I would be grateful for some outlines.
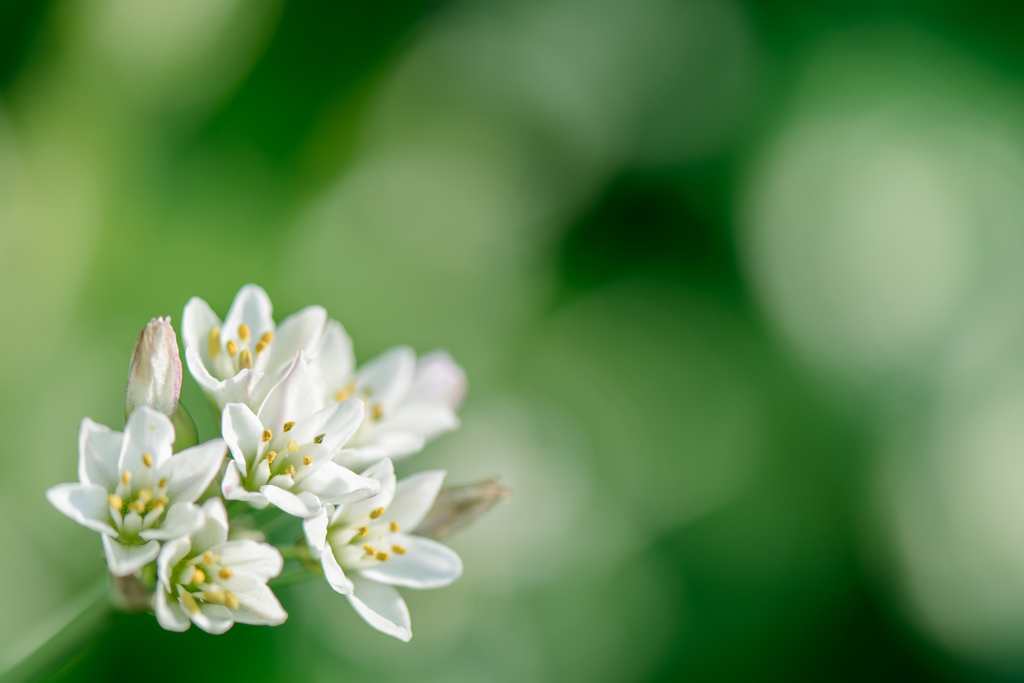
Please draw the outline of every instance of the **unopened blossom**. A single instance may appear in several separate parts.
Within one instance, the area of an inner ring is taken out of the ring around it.
[[[145,405],[171,416],[178,407],[182,378],[182,366],[179,354],[176,336],[169,316],[152,319],[140,333],[134,347],[128,375],[124,412],[126,421],[132,411],[139,406]]]
[[[279,625],[286,620],[287,614],[267,584],[270,579],[279,575],[283,566],[283,559],[279,551],[271,545],[250,540],[228,540],[228,520],[223,503],[218,499],[209,499],[202,507],[205,523],[189,535],[166,542],[161,549],[157,562],[157,587],[154,597],[154,610],[161,627],[173,631],[186,631],[192,622],[204,631],[214,634],[224,633],[235,623],[262,625]]]
[[[439,542],[408,533],[419,525],[434,503],[444,477],[444,471],[425,471],[396,482],[392,461],[385,459],[371,467],[363,475],[379,481],[381,487],[379,495],[358,503],[325,508],[320,514],[303,522],[305,535],[312,553],[320,558],[325,577],[334,590],[344,595],[360,616],[377,630],[405,641],[411,638],[411,623],[407,606],[395,586],[419,589],[443,587],[455,581],[462,574],[462,563],[457,554]]]
[[[360,429],[338,457],[338,462],[349,467],[364,467],[385,457],[399,458],[419,452],[430,438],[459,427],[457,412],[465,395],[467,385],[464,371],[444,351],[436,351],[417,359],[412,348],[401,346],[391,349],[356,370],[351,342],[340,323],[331,319],[327,324],[322,337],[312,353],[312,364],[326,402],[340,401],[355,397],[363,400],[367,407],[367,417]]]
[[[83,525],[100,533],[109,570],[114,576],[127,576],[156,559],[162,541],[190,534],[203,524],[203,513],[195,503],[218,473],[226,451],[223,439],[215,439],[171,455],[175,434],[170,418],[146,405],[131,412],[123,433],[114,431],[87,418],[81,424],[79,435],[79,483],[58,484],[47,491],[47,498],[59,511]]]
[[[319,513],[325,503],[356,502],[379,492],[379,482],[358,475],[332,460],[356,431],[363,420],[364,408],[361,400],[346,400],[325,406],[317,393],[309,364],[301,351],[276,386],[271,390],[256,413],[243,403],[227,403],[222,416],[222,433],[232,456],[222,480],[222,493],[227,500],[243,500],[258,508],[273,504],[289,514],[305,518]]]
[[[222,409],[227,403],[240,402],[256,409],[280,375],[299,351],[309,352],[322,335],[327,314],[321,306],[309,306],[286,318],[279,326],[274,323],[270,299],[262,288],[251,283],[242,287],[236,295],[225,319],[221,320],[204,300],[194,297],[188,301],[183,311],[182,332],[188,368],[208,396]]]

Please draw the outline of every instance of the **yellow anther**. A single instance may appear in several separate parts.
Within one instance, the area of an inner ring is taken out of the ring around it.
[[[128,506],[129,510],[133,510],[141,514],[145,511],[146,503],[141,500],[137,499]]]
[[[153,502],[153,508],[160,507],[166,507],[169,503],[169,499],[166,495],[156,498]]]
[[[365,537],[369,532],[369,528],[365,526],[361,526],[363,527],[359,527],[356,537]]]
[[[157,503],[153,505],[149,514],[154,515],[154,517],[159,517],[164,512],[165,506],[162,504]]]
[[[148,503],[153,497],[151,489],[147,488],[142,488],[138,493],[138,499],[144,503]]]
[[[239,600],[235,594],[229,591],[224,591],[224,603],[227,608],[232,610],[236,610],[239,608],[240,604]]]
[[[252,369],[254,363],[252,353],[247,349],[243,349],[239,355],[239,370],[248,369]]]
[[[263,334],[260,339],[260,343],[268,345],[273,341],[274,337],[274,333],[269,331]]]
[[[260,340],[254,347],[254,354],[258,355],[262,352],[267,348],[268,344]]]
[[[310,456],[304,456],[303,459],[303,465],[308,466],[313,462],[313,458]]]
[[[290,465],[285,469],[284,473],[290,476],[295,476],[296,472],[294,466]]]
[[[147,453],[143,453],[141,457],[143,462],[146,467],[152,467],[153,459],[151,455]]]
[[[180,596],[180,600],[189,611],[194,614],[199,614],[201,611],[194,597],[188,591],[183,591]]]
[[[227,580],[233,577],[233,571],[229,568],[225,567],[220,569],[218,573],[219,578],[223,580]]]
[[[205,591],[200,595],[205,602],[219,604],[223,604],[225,599],[224,592],[217,587],[215,590],[209,590]]]
[[[326,435],[325,433],[321,434],[314,437],[314,443],[319,444],[321,444]]]
[[[210,565],[215,564],[220,561],[220,557],[218,554],[208,550],[203,553],[203,560],[206,565]]]
[[[287,433],[288,432],[295,426],[296,422],[294,421],[290,421],[283,424],[283,431]]]
[[[382,516],[385,512],[385,507],[378,507],[370,512],[370,516],[372,519],[376,519]]]
[[[286,446],[289,451],[294,452],[299,451],[299,444],[294,440],[289,440]]]
[[[131,472],[126,470],[122,474],[120,479],[121,483],[126,485],[130,484],[132,477]]]
[[[396,521],[391,521],[389,527],[390,531],[393,532],[397,532],[400,530],[400,526],[398,522]]]
[[[198,585],[204,583],[206,580],[206,576],[204,571],[198,568],[196,568],[193,576],[192,583]]]
[[[385,562],[389,560],[391,556],[387,553],[383,551],[376,553],[376,559],[380,561]]]
[[[209,352],[211,359],[216,357],[220,350],[220,327],[215,327],[210,330],[208,341]]]
[[[266,459],[268,466],[271,465],[276,458],[278,454],[274,451],[269,451],[266,455]]]
[[[272,432],[268,429],[264,429],[262,433],[261,442],[269,442],[272,438]]]
[[[364,545],[363,548],[366,553],[367,556],[372,556],[376,554],[376,548],[370,545]]]
[[[251,339],[251,334],[249,326],[245,323],[241,323],[238,328],[238,336],[242,342],[247,342]]]
[[[346,386],[346,387],[336,392],[335,396],[335,400],[340,402],[344,400],[354,394],[356,390],[356,384],[354,381],[350,381]]]
[[[237,343],[233,340],[229,340],[226,344],[226,348],[229,356],[233,357],[237,353],[238,349]]]
[[[168,478],[164,477],[159,480],[158,484],[158,488],[166,488],[168,482]]]
[[[379,403],[373,405],[372,412],[372,417],[376,422],[383,418],[384,414],[383,406]]]
[[[403,555],[406,553],[406,549],[400,545],[392,545],[391,548],[394,553],[399,555]]]
[[[115,494],[109,494],[108,497],[108,503],[110,507],[120,511],[123,505],[123,501],[121,497]]]

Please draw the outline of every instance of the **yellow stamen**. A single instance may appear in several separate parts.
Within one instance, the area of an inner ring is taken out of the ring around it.
[[[245,323],[241,323],[238,328],[238,335],[241,341],[244,343],[249,341],[251,337],[250,327]]]
[[[385,512],[385,507],[378,507],[370,512],[370,516],[372,519],[376,519],[382,516]]]
[[[237,343],[233,340],[229,340],[226,344],[226,348],[229,356],[233,357],[237,353],[238,349]]]
[[[166,488],[168,482],[168,478],[164,476],[158,483],[158,488]]]
[[[290,476],[295,476],[296,472],[294,466],[290,465],[285,469],[284,473]]]
[[[206,580],[206,576],[202,569],[196,568],[193,576],[192,583],[198,585],[204,583]]]
[[[264,351],[267,348],[268,344],[262,341],[260,341],[255,345],[254,352],[257,355]]]
[[[240,604],[239,600],[235,594],[229,591],[224,591],[224,604],[228,609],[235,610],[239,608]]]
[[[338,391],[335,395],[335,400],[340,402],[344,400],[354,394],[356,390],[356,385],[355,381],[350,381],[346,386],[346,387]]]
[[[270,429],[265,429],[262,433],[261,442],[269,442],[272,438],[272,433]]]
[[[194,614],[199,614],[201,611],[194,597],[186,591],[183,591],[180,597],[181,601],[190,612]]]
[[[146,467],[152,467],[153,459],[151,455],[147,453],[143,453],[141,457],[143,462]]]
[[[269,345],[273,341],[274,337],[274,333],[269,331],[263,334],[260,339],[260,343],[265,343],[263,344]]]
[[[403,555],[406,553],[406,549],[400,545],[392,545],[391,548],[393,552],[399,555]]]
[[[373,546],[368,545],[364,545],[363,548],[366,553],[367,556],[371,556],[375,555],[377,551],[376,550]]]
[[[219,590],[212,590],[204,591],[201,595],[204,601],[217,604],[223,604],[225,600],[224,591],[217,589]]]
[[[400,526],[398,522],[397,521],[393,521],[391,522],[390,523],[389,528],[391,532],[397,532],[400,530]]]
[[[122,474],[120,479],[122,483],[126,485],[131,483],[132,476],[131,472],[126,470]]]
[[[365,537],[369,532],[369,528],[365,526],[361,526],[363,527],[359,527],[356,537]]]
[[[295,426],[296,422],[294,421],[290,421],[283,424],[283,431],[287,433],[288,432]]]
[[[303,459],[303,465],[308,466],[313,462],[313,458],[310,456],[304,456]]]
[[[274,451],[269,451],[266,456],[266,459],[268,466],[271,465],[276,458],[278,454]]]
[[[142,488],[138,493],[138,499],[144,503],[148,503],[153,498],[151,489],[147,488]]]
[[[247,349],[243,349],[239,355],[239,370],[248,369],[252,369],[254,363],[252,353]]]
[[[326,435],[325,433],[321,434],[314,437],[314,443],[319,444],[321,444]]]
[[[384,410],[381,404],[378,403],[373,405],[372,412],[372,416],[373,420],[378,421],[383,418],[384,414]]]
[[[233,577],[233,571],[226,567],[219,570],[218,575],[222,580],[227,580]]]
[[[111,493],[108,497],[108,503],[110,507],[120,511],[123,505],[123,501],[121,497]]]
[[[299,444],[294,440],[289,440],[286,446],[288,450],[292,452],[296,452],[299,448]]]
[[[165,509],[164,505],[160,504],[154,504],[149,514],[154,515],[154,517],[158,517],[163,514]]]
[[[218,554],[208,550],[203,553],[203,560],[206,565],[216,564],[220,560],[220,556]]]
[[[210,330],[208,341],[209,352],[211,359],[216,357],[220,350],[220,327],[215,327]]]
[[[387,553],[383,551],[376,553],[376,559],[380,561],[385,562],[389,560],[391,556]]]
[[[129,510],[133,510],[141,514],[145,511],[146,503],[141,500],[137,499],[128,506]]]
[[[169,498],[165,495],[159,497],[153,501],[153,508],[160,507],[166,507],[169,503]]]

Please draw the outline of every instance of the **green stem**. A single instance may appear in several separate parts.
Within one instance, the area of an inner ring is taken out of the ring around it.
[[[58,669],[110,624],[115,613],[114,607],[110,599],[109,580],[105,576],[102,581],[92,587],[66,608],[46,621],[42,626],[18,641],[0,655],[0,683],[10,683],[42,680]]]
[[[270,587],[275,589],[303,582],[317,577],[318,575],[309,571],[303,567],[292,567],[286,570],[280,575],[269,582]]]

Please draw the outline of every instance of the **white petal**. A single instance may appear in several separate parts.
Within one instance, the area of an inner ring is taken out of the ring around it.
[[[318,497],[310,492],[302,492],[297,495],[273,485],[264,485],[259,491],[273,504],[288,514],[303,518],[311,517],[319,513],[323,506]]]
[[[288,437],[295,440],[300,444],[310,443],[317,437],[323,435],[323,440],[318,446],[331,456],[356,433],[364,418],[365,404],[361,399],[350,399],[338,403],[334,403],[306,418],[298,421],[294,428],[288,433]]]
[[[329,320],[326,324],[325,329],[318,346],[314,351],[310,362],[314,367],[315,375],[319,378],[322,385],[322,390],[327,393],[326,400],[332,400],[336,392],[345,387],[352,377],[355,366],[352,342],[339,321]]]
[[[156,559],[160,550],[160,545],[158,541],[152,540],[142,545],[136,545],[126,546],[106,535],[102,535],[102,541],[109,572],[114,576],[121,577],[130,575]]]
[[[124,434],[112,430],[85,417],[80,425],[79,436],[79,478],[82,483],[99,485],[108,490],[113,490],[119,477],[118,462]]]
[[[346,596],[353,608],[370,626],[386,634],[407,642],[411,639],[411,622],[407,606],[401,596],[395,588],[366,579],[356,573],[351,579],[355,594]]]
[[[178,632],[185,632],[192,624],[176,598],[169,602],[165,590],[158,588],[154,596],[154,611],[159,624],[166,630]]]
[[[174,567],[188,554],[192,547],[188,536],[174,539],[162,544],[157,560],[157,576],[159,584],[165,592],[171,590],[170,580]]]
[[[389,350],[367,363],[358,370],[356,380],[361,390],[368,393],[371,402],[383,404],[386,413],[388,409],[398,404],[410,388],[415,373],[416,361],[415,353],[410,347],[400,346]]]
[[[459,365],[455,363],[447,352],[439,350],[422,356],[417,363],[414,379],[405,399],[405,403],[442,403],[455,411],[460,407],[467,391],[467,384],[465,372]]]
[[[108,498],[108,491],[102,487],[94,484],[64,483],[50,488],[46,493],[47,499],[60,512],[83,526],[111,537],[117,537],[118,531],[111,525]]]
[[[221,556],[220,565],[230,567],[240,573],[244,572],[260,579],[263,583],[279,575],[283,567],[283,558],[280,552],[274,546],[250,540],[235,540],[211,547],[211,550]]]
[[[386,509],[390,506],[394,497],[396,486],[396,480],[392,462],[388,459],[384,459],[363,472],[362,476],[379,481],[381,485],[380,491],[376,496],[344,506],[344,510],[340,518],[346,520],[355,520],[369,513],[376,508],[382,507]]]
[[[272,375],[255,370],[246,369],[240,371],[234,376],[219,383],[211,393],[212,397],[221,409],[229,403],[242,403],[254,409],[261,405],[278,378]]]
[[[204,522],[204,515],[199,507],[190,502],[176,502],[171,505],[160,525],[150,529],[142,530],[139,534],[144,540],[167,540],[189,535],[200,529]]]
[[[227,447],[222,439],[217,438],[184,450],[172,456],[167,474],[168,478],[167,495],[173,502],[183,501],[192,502],[198,499],[208,487],[220,469]]]
[[[241,288],[235,297],[225,319],[221,334],[221,340],[225,342],[230,339],[239,341],[238,328],[243,322],[249,327],[251,338],[258,341],[265,332],[275,332],[275,327],[272,315],[272,304],[265,291],[256,284],[247,284]]]
[[[421,436],[405,432],[379,432],[372,437],[369,443],[342,449],[335,457],[335,461],[343,465],[357,470],[379,461],[384,458],[399,459],[418,452],[422,450],[425,444],[425,439]],[[361,434],[357,434],[357,439],[361,440]]]
[[[360,571],[365,577],[382,583],[419,589],[436,588],[447,586],[462,575],[462,562],[458,555],[446,546],[433,540],[406,534],[395,534],[390,537],[395,544],[403,546],[407,552],[403,555],[392,554],[391,559]]]
[[[237,464],[242,476],[246,476],[258,452],[263,430],[263,425],[249,407],[240,403],[229,403],[224,408],[222,418],[222,434],[234,460]]]
[[[149,454],[152,458],[152,468],[158,471],[171,456],[175,433],[169,417],[147,406],[141,406],[132,412],[125,427],[124,438],[118,462],[118,472],[127,471],[135,473],[143,466],[142,455]]]
[[[225,507],[222,501],[218,498],[211,498],[203,503],[202,510],[204,517],[204,523],[192,536],[192,544],[196,553],[200,553],[212,547],[227,542],[229,524]]]
[[[192,376],[208,395],[212,396],[221,389],[223,383],[220,380],[213,376],[208,368],[204,363],[204,356],[196,347],[186,346],[185,352],[186,360],[186,364]]]
[[[324,308],[315,305],[307,307],[284,319],[277,328],[270,350],[270,356],[267,367],[268,371],[272,372],[284,367],[291,362],[300,351],[310,354],[321,338],[327,318],[327,314]]]
[[[314,516],[304,519],[303,524],[303,530],[310,552],[314,559],[319,559],[320,555],[323,551],[326,539],[329,518],[333,510],[333,506],[329,505],[325,505],[323,509]]]
[[[304,354],[300,353],[289,366],[284,376],[270,391],[257,413],[261,423],[272,431],[274,438],[275,450],[281,450],[276,444],[284,442],[283,424],[287,422],[301,420],[314,414],[322,408],[322,399],[316,395],[315,384],[312,373]]]
[[[265,585],[261,585],[250,591],[236,594],[239,600],[240,606],[238,610],[232,610],[232,616],[236,622],[257,625],[268,625],[272,626],[279,625],[285,622],[288,616],[271,589]]]
[[[414,403],[405,402],[381,423],[381,428],[394,432],[406,432],[415,434],[429,440],[441,434],[458,428],[460,424],[459,419],[452,408],[442,403]]]
[[[329,545],[325,545],[321,559],[321,563],[325,577],[332,588],[341,595],[349,595],[353,593],[354,588],[351,580],[347,578],[341,566],[337,561],[332,549]]]
[[[197,354],[200,365],[206,368],[212,367],[209,351],[209,332],[216,327],[221,327],[221,320],[204,300],[193,296],[186,304],[183,310],[181,328],[183,343],[186,349],[186,356],[189,349],[193,349]],[[190,371],[195,372],[190,364]]]
[[[236,464],[233,460],[229,462],[222,479],[222,492],[226,500],[242,500],[259,509],[263,509],[269,504],[269,500],[260,492],[251,492],[244,488]]]
[[[358,475],[351,471],[333,462],[326,462],[314,472],[302,479],[300,488],[313,494],[324,503],[343,504],[354,503],[372,498],[379,494],[381,486],[377,480]]]
[[[234,621],[230,610],[223,606],[214,604],[200,604],[200,613],[189,613],[192,622],[204,631],[213,635],[218,635],[224,633],[233,626]]]
[[[411,531],[417,527],[432,507],[442,485],[446,472],[442,470],[432,470],[418,473],[400,480],[397,484],[394,498],[387,512],[389,519],[393,519],[399,523],[403,529]]]

